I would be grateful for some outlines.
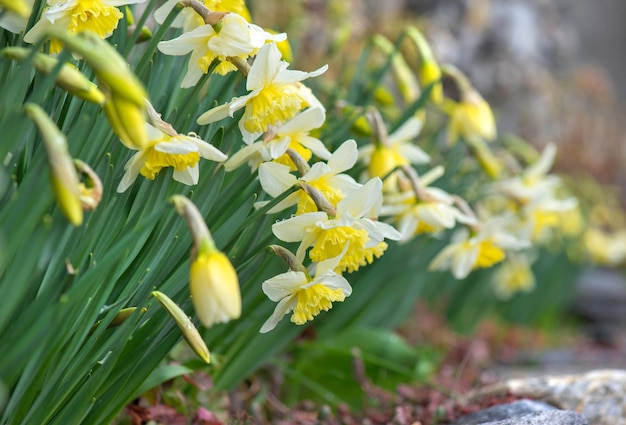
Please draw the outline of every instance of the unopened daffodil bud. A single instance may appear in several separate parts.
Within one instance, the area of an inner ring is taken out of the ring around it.
[[[224,323],[241,316],[241,297],[237,273],[226,255],[217,249],[210,233],[200,213],[194,204],[184,196],[176,195],[170,198],[178,213],[185,219],[192,235],[194,246],[192,253],[190,272],[190,290],[194,307],[200,321],[205,327],[209,327],[216,323]]]
[[[101,104],[105,102],[105,96],[97,87],[93,82],[89,81],[87,77],[70,64],[67,63],[62,65],[58,73],[55,81],[56,85],[72,94],[90,102]],[[44,74],[49,74],[58,65],[58,60],[55,58],[42,53],[34,53],[32,63],[38,71]],[[23,60],[33,53],[31,49],[16,47],[7,47],[1,51],[2,56],[15,60]]]
[[[465,75],[457,68],[447,64],[442,70],[446,74],[454,79],[459,89],[461,98],[459,103],[451,101],[446,107],[447,111],[450,115],[450,120],[448,134],[449,140],[452,144],[457,141],[460,136],[466,139],[476,138],[480,138],[487,141],[491,141],[495,139],[497,135],[495,120],[490,106],[487,102],[476,90],[471,84]]]
[[[413,102],[418,99],[420,92],[420,88],[417,79],[402,55],[396,48],[391,41],[381,35],[377,34],[372,37],[374,45],[381,49],[386,55],[392,55],[392,61],[391,63],[393,75],[401,95],[405,102]]]
[[[23,18],[28,18],[32,12],[32,8],[31,4],[24,0],[0,0],[0,8],[13,13]]]
[[[436,104],[441,104],[443,100],[443,88],[441,82],[442,72],[437,62],[427,41],[420,31],[416,27],[411,27],[406,30],[407,35],[415,44],[418,50],[420,57],[419,77],[422,87],[433,85],[430,94],[430,99]]]
[[[58,205],[65,216],[74,226],[82,225],[83,211],[80,199],[79,179],[70,154],[69,154],[65,137],[42,108],[35,104],[27,103],[24,108],[26,113],[35,123],[40,131],[49,162],[51,175],[51,182]]]
[[[55,27],[52,27],[46,30],[46,35],[59,40],[74,53],[80,55],[93,69],[100,83],[108,87],[113,96],[125,98],[139,107],[144,108],[144,100],[147,94],[141,82],[130,69],[127,62],[114,47],[94,33],[87,31],[74,35]]]
[[[135,19],[132,10],[129,6],[125,6],[125,12],[126,20],[128,27],[128,32],[129,36],[136,30]],[[143,42],[148,40],[152,38],[152,31],[148,27],[144,25],[141,29],[138,37],[136,42]]]
[[[196,328],[190,319],[181,308],[166,295],[159,291],[154,291],[150,294],[155,297],[173,319],[179,328],[185,340],[191,349],[206,363],[210,363],[210,352],[204,341]]]
[[[145,127],[146,115],[145,103],[141,106],[123,96],[119,96],[105,88],[106,101],[103,106],[104,111],[111,126],[115,133],[126,147],[136,150],[140,150],[148,145],[148,135]]]

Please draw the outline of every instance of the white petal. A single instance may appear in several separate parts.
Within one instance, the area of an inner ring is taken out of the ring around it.
[[[212,51],[219,55],[226,56],[247,56],[260,46],[253,45],[249,26],[245,19],[239,15],[234,13],[229,13],[221,20],[222,28],[219,33],[208,41],[208,48]]]
[[[154,12],[154,18],[157,23],[162,24],[165,20],[169,14],[175,7],[179,0],[168,0]],[[181,13],[177,16],[175,20],[171,25],[172,27],[177,28],[182,26],[185,17],[181,17],[182,11]]]
[[[273,159],[279,158],[281,156],[286,153],[286,152],[289,147],[291,141],[289,137],[284,137],[280,139],[275,139],[265,144],[268,150],[269,150],[270,158]]]
[[[332,154],[320,140],[310,136],[298,136],[298,142],[303,146],[311,150],[314,155],[324,160],[328,160],[331,158]]]
[[[429,155],[420,148],[414,145],[406,143],[398,147],[398,152],[412,164],[425,164],[429,163],[431,159]]]
[[[251,159],[255,156],[258,156],[260,160],[261,158],[259,151],[263,148],[262,143],[264,142],[260,142],[249,145],[246,145],[228,159],[225,163],[225,171],[231,171],[237,168],[245,162]]]
[[[159,152],[170,154],[187,154],[193,152],[198,152],[198,148],[195,144],[185,140],[181,139],[172,138],[167,142],[161,142],[154,145],[154,149]]]
[[[337,204],[337,215],[340,217],[347,213],[356,218],[358,217],[362,217],[371,212],[374,206],[382,202],[382,181],[378,178],[372,178],[364,185],[357,189]]]
[[[259,50],[250,69],[247,79],[246,88],[249,91],[255,90],[261,88],[274,80],[276,75],[280,69],[281,55],[275,43],[269,43],[264,45]]]
[[[450,266],[452,259],[456,252],[459,248],[459,244],[451,244],[447,246],[435,256],[429,265],[428,268],[429,271],[441,270],[445,270]]]
[[[23,40],[28,43],[35,43],[44,38],[46,34],[46,30],[52,26],[52,23],[48,20],[43,18],[36,22],[35,24],[24,36]]]
[[[419,119],[413,116],[403,123],[395,132],[388,136],[388,141],[392,144],[407,142],[414,138],[418,135],[421,130],[422,126],[422,121]]]
[[[300,196],[299,192],[294,192],[286,197],[286,198],[279,202],[273,207],[267,211],[268,214],[272,214],[277,213],[295,205],[299,202]]]
[[[297,183],[297,179],[290,171],[289,167],[283,164],[271,162],[260,164],[258,172],[260,182],[264,191],[273,197],[277,197],[285,191],[292,187]]]
[[[198,66],[198,61],[203,57],[205,53],[199,50],[194,50],[191,55],[187,65],[187,70],[185,76],[184,76],[180,86],[182,88],[189,88],[194,86],[197,84],[204,74],[203,70]]]
[[[218,162],[224,162],[229,157],[214,146],[198,138],[190,136],[182,136],[182,135],[178,137],[183,137],[190,142],[195,144],[201,157],[205,159]]]
[[[198,118],[196,122],[200,125],[204,125],[212,123],[223,119],[229,116],[230,112],[229,110],[230,106],[230,103],[225,103],[227,104],[220,105],[211,109],[204,113]]]
[[[264,133],[261,132],[251,132],[246,129],[243,122],[243,119],[241,119],[238,124],[244,143],[249,144],[253,143],[256,140]]]
[[[344,142],[332,155],[328,162],[328,166],[337,173],[339,173],[351,169],[355,164],[358,158],[358,151],[356,142],[352,139]]]
[[[475,263],[479,253],[479,248],[477,246],[470,249],[459,249],[455,254],[452,259],[451,266],[452,273],[456,279],[463,279],[467,277],[471,271]]]
[[[314,232],[317,227],[317,222],[327,221],[327,214],[323,212],[312,212],[297,216],[281,221],[277,222],[272,225],[272,231],[277,238],[285,242],[293,242],[302,241],[305,235],[309,233]]]
[[[276,302],[292,294],[301,287],[307,284],[308,280],[303,272],[289,271],[265,280],[262,284],[263,291],[272,301]]]
[[[306,79],[318,76],[322,74],[328,69],[328,65],[325,65],[312,72],[307,72],[295,70],[285,70],[279,73],[273,80],[275,84],[279,85],[283,85],[295,83]]]
[[[290,297],[282,300],[278,303],[273,313],[262,326],[259,333],[266,333],[274,329],[283,317],[295,308],[296,302],[295,297]]]
[[[199,179],[199,168],[197,164],[192,167],[186,167],[183,171],[174,170],[173,175],[173,179],[177,181],[186,185],[192,186],[197,184]]]
[[[134,182],[138,176],[140,171],[143,166],[145,162],[142,152],[138,152],[131,157],[131,158],[125,165],[125,173],[117,188],[117,192],[121,193],[127,190]]]
[[[193,50],[203,50],[202,56],[208,52],[206,45],[207,42],[210,37],[216,33],[210,25],[204,25],[171,40],[159,42],[157,46],[159,51],[167,55],[175,55],[173,56],[185,55],[189,53]]]
[[[538,161],[537,161],[529,167],[527,169],[524,174],[528,177],[534,177],[536,178],[547,174],[550,169],[551,168],[555,158],[557,149],[555,144],[549,143],[544,149]]]
[[[325,111],[320,108],[310,108],[297,115],[279,128],[277,131],[278,134],[303,133],[321,127],[325,120]]]

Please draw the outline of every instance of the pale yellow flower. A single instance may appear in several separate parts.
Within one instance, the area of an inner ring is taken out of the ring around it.
[[[229,13],[220,20],[221,30],[217,31],[210,25],[202,25],[172,40],[159,42],[158,49],[166,55],[186,55],[191,52],[187,72],[182,80],[181,87],[185,88],[194,86],[204,74],[208,72],[209,67],[214,60],[219,60],[220,64],[216,67],[215,72],[222,75],[237,69],[227,58],[234,57],[245,59],[254,54],[268,41],[280,41],[286,39],[286,33],[274,35],[264,31],[260,27],[250,24],[242,17],[234,13]]]
[[[28,43],[34,43],[40,40],[50,26],[54,26],[64,29],[71,33],[77,33],[85,31],[93,32],[101,38],[108,38],[117,27],[119,21],[123,16],[122,12],[117,7],[144,2],[146,0],[48,0],[46,5],[50,6],[45,9],[40,19],[29,31],[24,37],[24,41]],[[62,45],[57,41],[53,39],[50,46],[50,53],[56,54],[61,51]]]
[[[236,98],[225,104],[214,108],[204,113],[198,118],[197,123],[203,125],[212,123],[233,115],[237,110],[245,108],[243,116],[239,122],[239,128],[243,136],[244,142],[251,143],[262,133],[268,130],[270,126],[276,126],[286,122],[291,119],[306,106],[305,100],[300,93],[301,89],[294,84],[307,78],[320,75],[326,71],[327,66],[322,67],[315,71],[311,72],[288,70],[288,63],[281,60],[280,53],[275,43],[264,44],[259,51],[247,77],[246,89],[251,92],[244,96]]]

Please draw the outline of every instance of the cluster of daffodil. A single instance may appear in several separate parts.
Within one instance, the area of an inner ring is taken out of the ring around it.
[[[273,34],[253,24],[243,1],[168,0],[153,15],[160,25],[174,12],[172,27],[181,28],[181,36],[157,44],[164,55],[190,56],[180,87],[195,87],[207,73],[225,75],[236,70],[245,77],[247,94],[208,110],[197,118],[197,125],[208,125],[230,117],[243,108],[238,124],[244,146],[230,157],[191,132],[184,136],[163,120],[152,105],[142,84],[130,70],[125,59],[104,39],[112,34],[123,14],[117,7],[139,3],[145,0],[49,0],[37,22],[24,34],[24,42],[37,43],[50,39],[44,54],[21,48],[6,48],[2,55],[17,60],[30,60],[41,73],[57,72],[56,83],[69,92],[101,105],[116,135],[127,148],[134,151],[116,191],[125,193],[140,175],[152,181],[164,168],[173,167],[173,179],[189,186],[199,183],[199,158],[223,163],[228,172],[246,164],[257,174],[262,190],[274,201],[257,202],[258,209],[272,202],[268,214],[292,209],[293,215],[272,225],[274,236],[285,243],[300,243],[294,254],[280,246],[272,249],[287,262],[289,270],[262,283],[263,292],[278,305],[260,330],[268,333],[289,312],[293,323],[303,324],[349,296],[353,290],[343,274],[353,272],[381,257],[387,248],[386,239],[405,242],[421,234],[437,234],[459,226],[450,243],[431,261],[430,270],[450,269],[457,279],[464,279],[472,270],[507,261],[497,274],[501,294],[532,288],[531,256],[518,252],[547,239],[549,230],[562,224],[562,214],[575,208],[576,200],[559,196],[560,182],[548,173],[556,152],[553,145],[548,146],[538,161],[515,176],[502,180],[502,165],[486,144],[497,137],[492,109],[461,71],[451,66],[439,66],[424,37],[415,28],[408,31],[422,58],[417,77],[398,54],[392,64],[404,102],[412,102],[420,96],[420,89],[428,87],[430,103],[449,116],[448,138],[451,145],[462,138],[493,181],[487,187],[488,197],[476,205],[479,215],[460,197],[432,185],[445,171],[440,164],[420,176],[414,167],[431,163],[431,156],[414,144],[427,117],[421,110],[388,135],[383,117],[376,109],[367,109],[365,126],[373,142],[360,147],[355,140],[347,140],[332,152],[314,133],[326,123],[326,109],[302,81],[325,73],[326,65],[312,72],[288,69],[286,34]],[[226,255],[218,250],[200,213],[186,197],[176,196],[171,200],[189,225],[194,242],[190,272],[190,293],[200,322],[206,327],[240,317],[242,304],[237,275]],[[75,171],[86,173],[85,164],[73,166],[62,135],[41,109],[31,104],[25,109],[43,132],[51,166],[53,186],[61,207],[72,224],[80,225],[85,204],[95,207],[102,189],[96,182],[87,187],[79,181]],[[0,2],[6,10],[0,25],[16,33],[24,30],[34,2]],[[97,86],[69,64],[59,65],[55,57],[65,47],[92,68],[98,80]],[[456,100],[443,95],[442,75],[454,81],[459,95]],[[154,296],[172,313],[173,306],[159,291]],[[189,327],[185,317],[175,314],[181,330]],[[386,51],[393,53],[383,37],[375,42]],[[208,361],[208,351],[201,347],[195,350]],[[348,173],[357,169],[365,170],[358,179]],[[199,338],[185,334],[189,342]],[[99,180],[90,173],[90,182]]]

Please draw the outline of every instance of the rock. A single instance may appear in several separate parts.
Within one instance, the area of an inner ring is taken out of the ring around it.
[[[571,411],[553,410],[529,414],[518,417],[491,422],[482,423],[481,425],[589,425],[588,420],[583,416]]]
[[[523,396],[545,401],[562,409],[574,411],[583,415],[594,425],[626,425],[626,370],[610,369],[606,370],[598,370],[579,375],[551,376],[507,380],[501,388],[517,396]]]
[[[496,421],[542,412],[544,411],[557,410],[557,408],[551,405],[541,401],[536,401],[525,399],[510,403],[498,405],[462,416],[449,425],[471,425],[482,424],[486,422],[490,423]]]

